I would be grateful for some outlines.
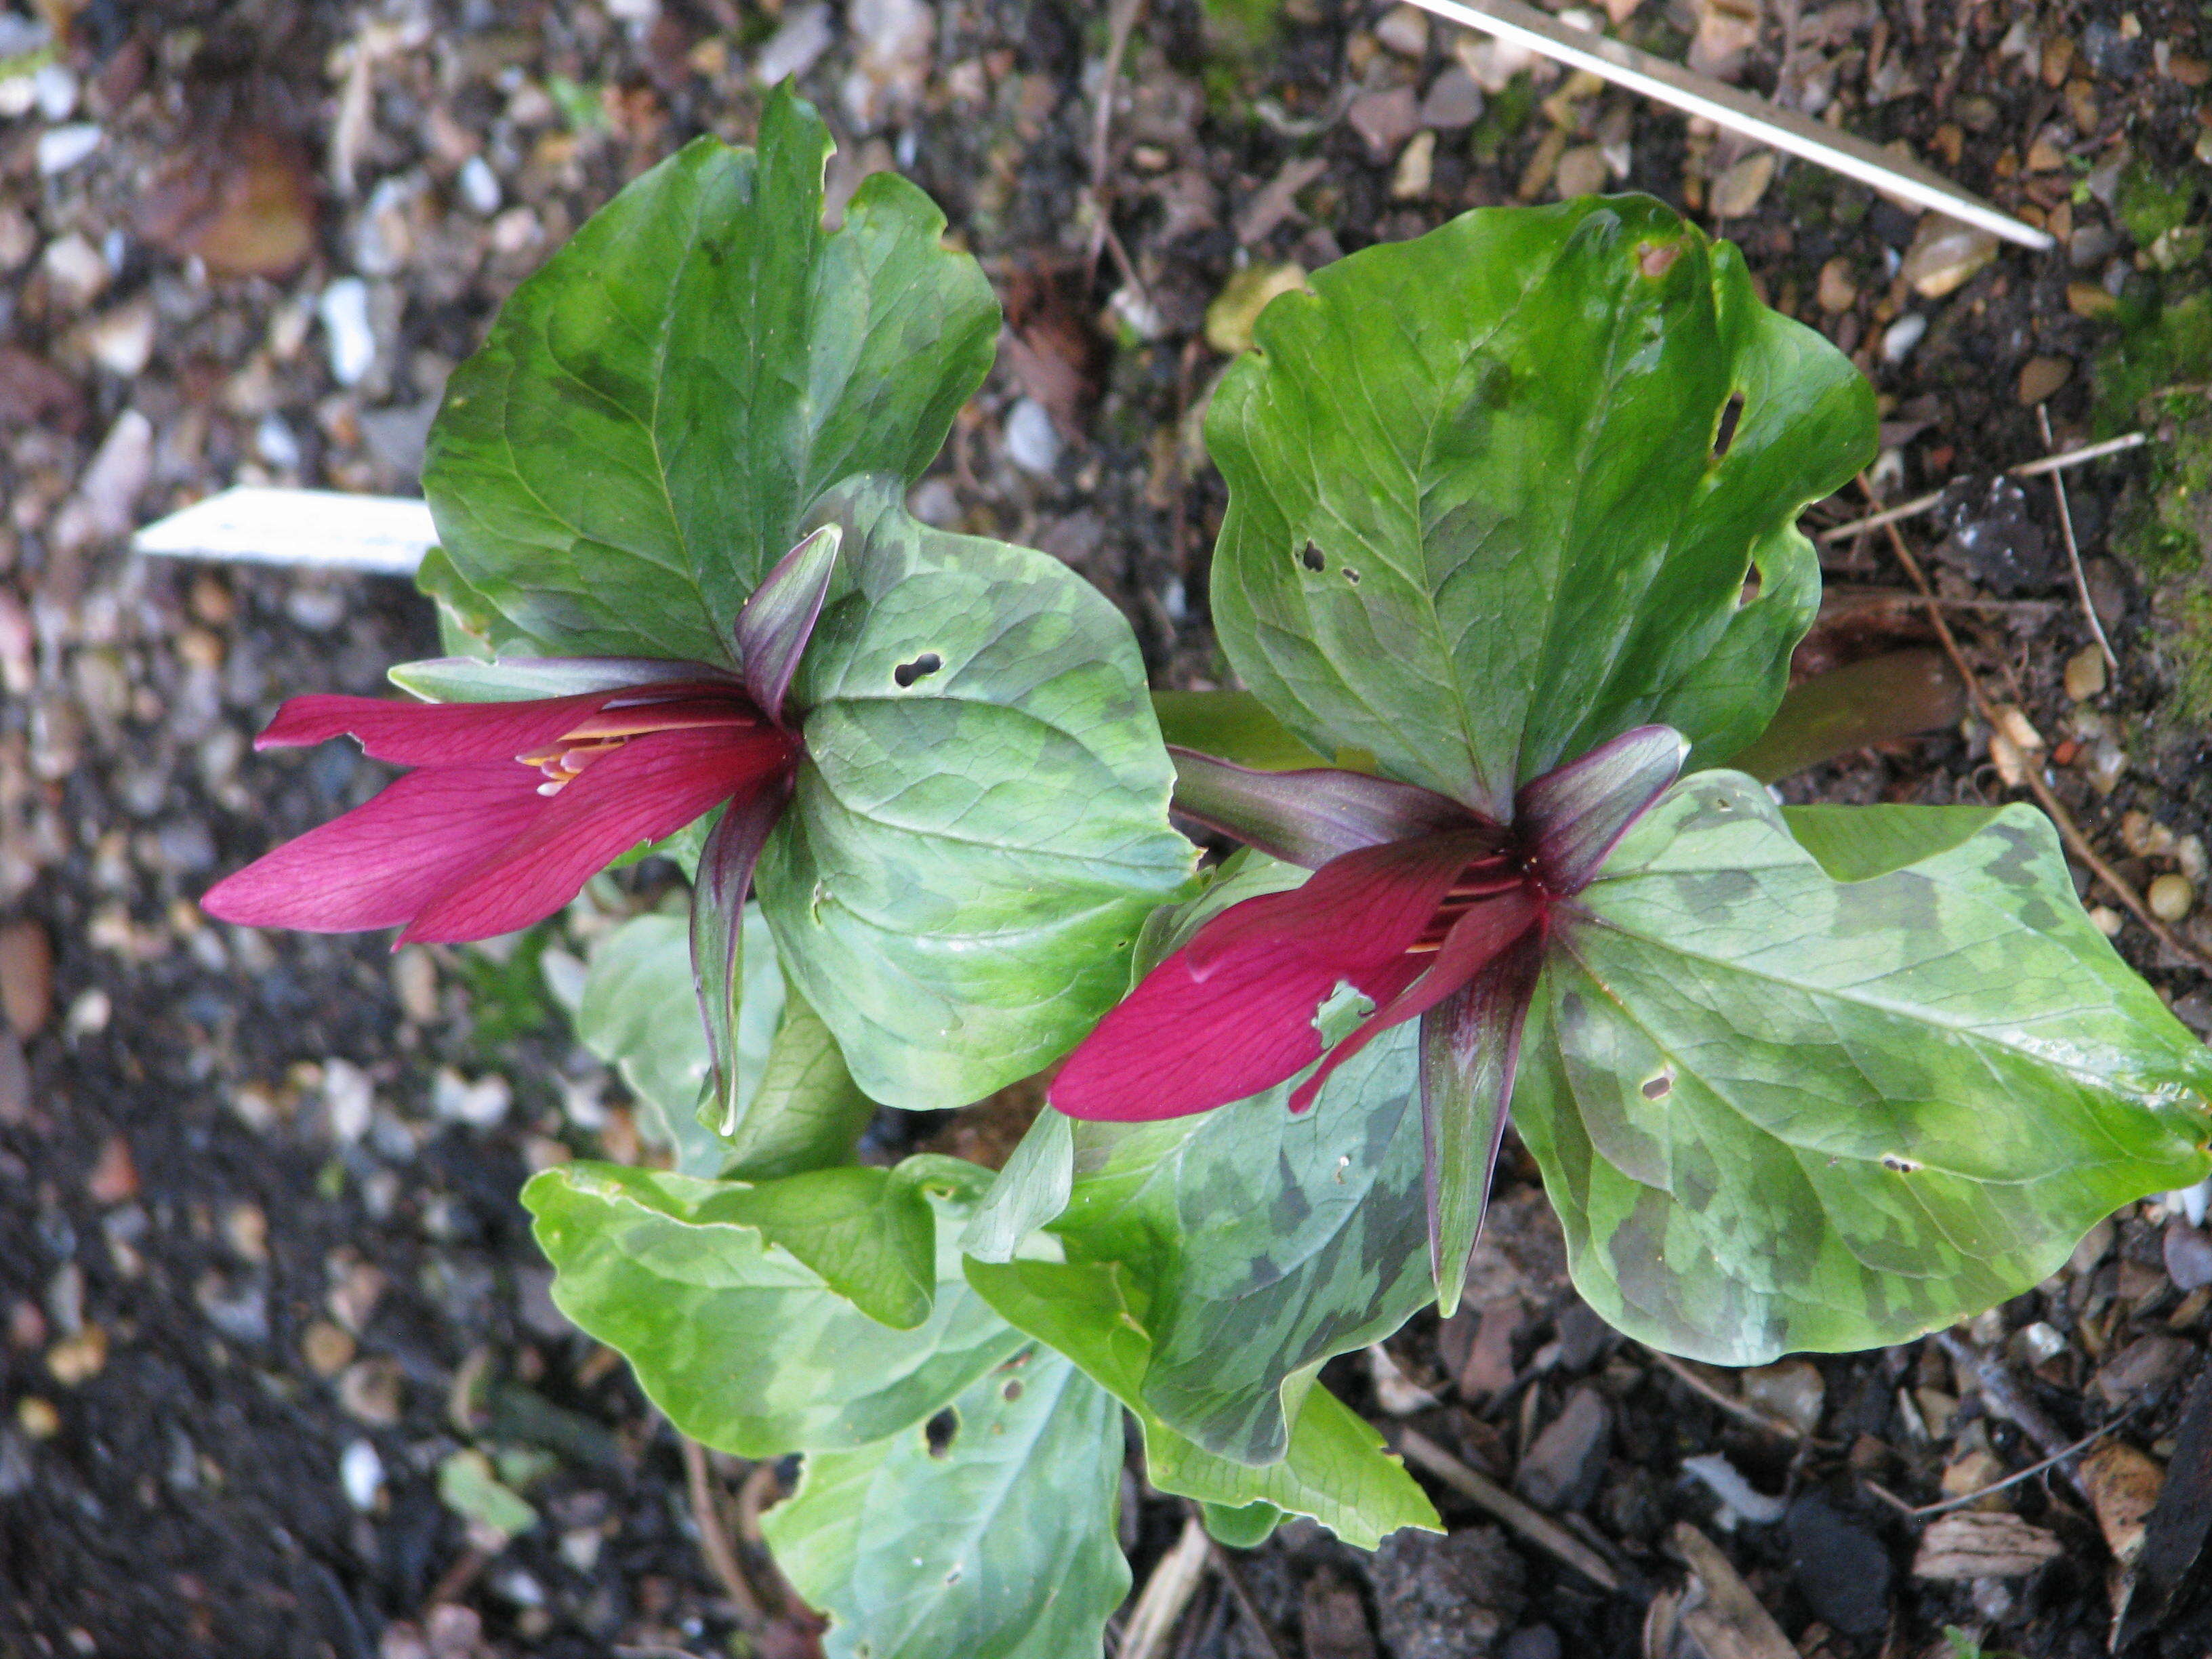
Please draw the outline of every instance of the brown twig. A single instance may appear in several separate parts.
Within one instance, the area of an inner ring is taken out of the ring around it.
[[[2117,678],[2120,665],[2106,635],[2090,593],[2070,512],[2070,504],[2062,470],[2053,470],[2051,474],[2063,537],[2081,610],[2112,674]],[[2045,404],[2037,404],[2036,413],[2039,429],[2047,450],[2055,450],[2056,443]]]
[[[1966,1494],[1935,1503],[1917,1506],[1869,1479],[1863,1483],[1909,1519],[1923,1519],[1972,1505],[1985,1498],[2046,1471],[2081,1452],[2123,1425],[2141,1407],[2134,1407],[2080,1439],[2036,1462]]]
[[[2006,469],[2006,477],[2022,478],[2057,472],[2077,465],[2139,447],[2149,441],[2148,434],[2137,431],[2082,447],[2052,454]],[[1814,538],[1823,543],[1836,541],[1923,514],[1941,502],[1942,491],[1917,497],[1890,508],[1821,531]]]
[[[690,1510],[700,1535],[701,1552],[737,1611],[737,1623],[749,1633],[757,1633],[766,1625],[766,1615],[759,1598],[742,1568],[715,1504],[704,1448],[679,1432],[679,1443],[685,1474]]]
[[[1095,217],[1086,273],[1095,273],[1100,251],[1110,249],[1123,278],[1143,301],[1146,291],[1126,251],[1111,228],[1108,184],[1113,100],[1128,43],[1146,0],[1114,0],[1109,16],[1109,41],[1102,70],[1091,136],[1089,191]]]
[[[1954,1330],[1936,1332],[1936,1340],[1957,1368],[1971,1375],[1989,1408],[2019,1428],[2044,1451],[2087,1501],[2095,1503],[2068,1462],[2079,1449],[2069,1442],[2048,1416],[2023,1392],[2010,1370],[2000,1358],[1984,1352]]]
[[[1647,1346],[1646,1351],[1666,1369],[1699,1395],[1727,1413],[1765,1431],[1794,1440],[1807,1440],[1812,1437],[1785,1419],[1770,1414],[1737,1397],[1731,1396],[1699,1375],[1679,1358]]]
[[[1509,1492],[1413,1429],[1399,1431],[1399,1449],[1403,1456],[1485,1510],[1529,1542],[1544,1550],[1610,1592],[1621,1588],[1620,1577],[1601,1557],[1551,1517]]]
[[[2154,914],[2133,886],[2096,851],[2042,775],[2039,764],[2031,763],[2025,770],[2025,782],[2067,845],[2167,949],[2205,971],[2212,972],[2212,957],[2183,940]],[[1999,717],[1956,641],[1924,572],[1893,524],[1883,526],[1896,556],[1926,602],[1929,618],[1961,678],[1978,716],[1993,729],[2002,729]],[[1863,477],[1860,488],[1871,497],[1870,489]]]

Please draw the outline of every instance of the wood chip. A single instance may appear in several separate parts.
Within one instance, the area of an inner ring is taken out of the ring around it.
[[[1670,1537],[1671,1547],[1689,1567],[1694,1581],[1686,1592],[1656,1598],[1645,1629],[1647,1654],[1656,1656],[1682,1653],[1684,1636],[1708,1659],[1797,1659],[1796,1650],[1720,1549],[1698,1529],[1686,1522],[1676,1523]]]
[[[2063,1547],[2054,1534],[2008,1513],[1963,1510],[1942,1516],[1931,1523],[1923,1535],[1912,1570],[1916,1578],[1951,1581],[2023,1577],[2063,1553]]]
[[[2106,1441],[2083,1457],[2079,1472],[2079,1482],[2089,1498],[2109,1550],[2124,1568],[2131,1563],[2142,1547],[2146,1519],[2157,1500],[2164,1475],[2158,1462],[2123,1441]]]
[[[1739,218],[1753,210],[1765,194],[1775,173],[1777,157],[1771,150],[1759,150],[1734,163],[1714,181],[1710,199],[1711,210],[1716,219]]]

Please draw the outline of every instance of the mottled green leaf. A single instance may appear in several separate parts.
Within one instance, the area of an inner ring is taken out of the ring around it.
[[[920,191],[889,173],[864,180],[836,234],[820,228],[828,131],[805,102],[779,90],[763,110],[757,152],[702,137],[626,187],[507,300],[483,349],[456,370],[431,434],[423,479],[442,546],[423,567],[422,584],[495,648],[527,653],[638,654],[732,662],[732,623],[755,583],[799,538],[801,518],[824,488],[858,471],[918,477],[991,363],[999,311],[973,258],[942,246],[943,216]]]
[[[1790,834],[1837,881],[1853,882],[1883,875],[1951,849],[1988,827],[2000,817],[2002,808],[1972,806],[1940,806],[1899,804],[1861,806],[1784,806],[1780,816]]]
[[[1201,1505],[1202,1522],[1209,1535],[1228,1547],[1249,1550],[1261,1547],[1273,1534],[1284,1517],[1282,1511],[1272,1504],[1261,1500],[1235,1508],[1209,1502]]]
[[[2212,1053],[2175,1020],[2081,913],[2049,820],[2021,805],[1979,818],[1919,812],[1869,819],[1863,864],[1888,872],[1838,883],[1790,832],[1796,826],[1836,855],[1852,838],[1838,817],[1784,820],[1764,789],[1738,773],[1710,772],[1686,779],[1629,833],[1595,884],[1554,913],[1555,942],[1525,1037],[1513,1115],[1563,1220],[1575,1282],[1595,1310],[1640,1340],[1710,1361],[1751,1365],[1791,1350],[1844,1350],[1899,1342],[2021,1292],[2057,1271],[2087,1228],[2124,1201],[2201,1178],[2212,1123]]]
[[[760,1180],[848,1161],[875,1110],[874,1103],[855,1085],[828,1029],[797,991],[785,986],[781,1018],[760,1073],[758,1087],[747,1095],[741,1068],[739,1114],[727,1133],[731,1175]],[[750,1027],[753,1002],[749,1000],[739,1027],[741,1063],[746,1051],[741,1038]],[[754,945],[749,931],[745,948],[750,961]],[[747,998],[757,996],[749,979]]]
[[[631,918],[594,945],[575,1022],[579,1040],[619,1071],[624,1083],[650,1113],[649,1135],[677,1150],[678,1170],[700,1176],[721,1174],[731,1162],[732,1146],[699,1122],[697,1111],[708,1070],[707,1044],[692,978],[689,926],[684,915],[653,914]],[[748,907],[744,925],[745,994],[737,1031],[736,1071],[739,1098],[748,1099],[757,1091],[781,1009],[782,987],[772,942],[757,907]]]
[[[1131,1579],[1115,1532],[1122,1457],[1121,1407],[1061,1356],[1035,1348],[981,1378],[951,1402],[930,1433],[917,1426],[856,1450],[809,1454],[796,1492],[762,1518],[779,1566],[808,1604],[831,1616],[823,1648],[830,1659],[1069,1659],[1100,1654],[1104,1622],[1125,1597]]]
[[[1317,755],[1288,730],[1250,692],[1155,690],[1152,697],[1164,742],[1251,768],[1274,770],[1321,767],[1330,763],[1330,758]]]
[[[1758,303],[1740,255],[1644,197],[1470,212],[1422,238],[1356,252],[1267,307],[1256,327],[1258,350],[1233,367],[1212,402],[1206,436],[1231,491],[1212,580],[1214,617],[1225,650],[1247,684],[1308,745],[1327,756],[1348,744],[1373,753],[1383,772],[1506,817],[1516,786],[1633,725],[1662,721],[1717,754],[1754,737],[1781,697],[1789,647],[1812,619],[1819,586],[1814,550],[1791,526],[1801,506],[1837,487],[1874,455],[1874,398],[1864,380],[1820,336]],[[1714,453],[1724,413],[1742,398],[1724,456]],[[1762,587],[1748,605],[1739,596],[1755,566]]]
[[[1063,1212],[1073,1191],[1074,1152],[1073,1122],[1060,1112],[1041,1112],[1008,1159],[962,1237],[965,1252],[984,1261],[1002,1262],[1012,1260],[1034,1233]]]
[[[875,479],[840,489],[824,507],[840,518],[854,582],[826,606],[793,690],[808,750],[793,798],[758,867],[758,890],[791,978],[831,1030],[856,1081],[874,1099],[908,1109],[957,1108],[1032,1073],[1078,1041],[1127,988],[1130,946],[1150,909],[1188,881],[1194,854],[1165,817],[1171,781],[1133,636],[1110,603],[1057,561],[1023,549],[933,530],[906,514],[895,489]]]
[[[749,1457],[861,1446],[920,1422],[1019,1347],[1023,1340],[964,1284],[954,1242],[988,1171],[955,1183],[935,1158],[915,1172],[867,1172],[920,1188],[934,1213],[934,1297],[927,1319],[913,1330],[894,1330],[864,1314],[781,1242],[802,1243],[818,1257],[830,1240],[800,1237],[800,1225],[757,1196],[785,1183],[719,1182],[611,1164],[574,1164],[544,1171],[523,1189],[539,1243],[556,1268],[554,1300],[580,1328],[629,1357],[646,1392],[686,1434],[711,1446]],[[750,1222],[723,1218],[732,1208],[749,1212]]]
[[[1211,1453],[1170,1427],[1145,1400],[1143,1383],[1151,1360],[1152,1304],[1137,1276],[1121,1263],[1020,1261],[998,1264],[969,1261],[969,1279],[1005,1316],[1070,1358],[1135,1414],[1145,1433],[1147,1474],[1155,1487],[1234,1511],[1264,1504],[1284,1512],[1310,1516],[1359,1548],[1374,1548],[1388,1533],[1407,1526],[1440,1529],[1433,1508],[1373,1429],[1313,1381],[1314,1366],[1295,1379],[1286,1443],[1275,1461],[1257,1467]]]

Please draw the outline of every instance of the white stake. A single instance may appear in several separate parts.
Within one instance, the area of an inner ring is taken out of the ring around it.
[[[420,500],[295,489],[236,487],[140,529],[132,540],[134,552],[210,560],[231,560],[411,575],[437,538],[428,507]]]
[[[2053,247],[2054,239],[1954,185],[1928,167],[1671,62],[1589,30],[1572,27],[1516,0],[1413,0],[1431,13],[1603,78],[1781,150],[1794,154],[1892,194],[2039,251]]]

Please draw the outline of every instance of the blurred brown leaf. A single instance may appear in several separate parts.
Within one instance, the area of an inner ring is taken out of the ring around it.
[[[199,257],[215,275],[280,277],[298,270],[313,248],[316,212],[312,173],[304,149],[295,139],[262,125],[240,125],[217,131],[194,143],[165,166],[137,210],[137,227],[142,236],[179,257]]]

